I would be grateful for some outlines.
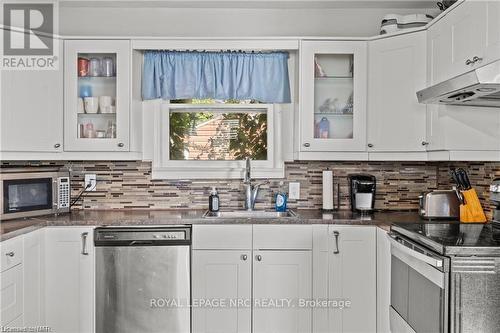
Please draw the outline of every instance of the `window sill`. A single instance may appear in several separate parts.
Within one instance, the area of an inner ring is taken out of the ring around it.
[[[179,180],[190,179],[244,179],[244,172],[243,168],[216,168],[194,167],[185,168],[179,167],[153,167],[152,172],[152,179]],[[274,168],[252,167],[251,173],[253,179],[265,179],[284,178],[284,168]]]

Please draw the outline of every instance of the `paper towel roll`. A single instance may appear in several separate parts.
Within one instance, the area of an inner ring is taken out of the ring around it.
[[[330,170],[324,170],[322,174],[323,186],[323,191],[322,195],[323,199],[323,204],[322,206],[324,210],[332,210],[333,208],[333,172]]]

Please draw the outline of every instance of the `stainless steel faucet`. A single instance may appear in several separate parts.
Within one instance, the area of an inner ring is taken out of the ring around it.
[[[246,157],[246,165],[244,178],[243,182],[245,186],[245,208],[249,211],[253,211],[255,206],[255,202],[259,191],[261,186],[268,183],[270,181],[267,181],[253,185],[252,186],[251,169],[250,158]]]

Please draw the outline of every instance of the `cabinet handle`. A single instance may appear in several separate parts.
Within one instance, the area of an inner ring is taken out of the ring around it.
[[[262,256],[260,255],[256,255],[256,260],[258,261],[262,261]]]
[[[483,58],[476,56],[474,56],[472,60],[472,61],[475,65],[476,62],[480,62],[484,59]]]
[[[303,146],[306,147],[310,147],[310,143],[304,143]]]
[[[15,254],[12,250],[11,252],[7,252],[5,255],[10,257],[14,257],[15,255]]]
[[[61,144],[60,143],[56,143],[55,145],[54,143],[54,148],[56,148],[56,149],[60,148]]]
[[[336,250],[332,252],[335,254],[336,254],[340,253],[339,248],[339,233],[338,231],[334,231],[333,234],[335,238]]]
[[[241,255],[241,260],[246,261],[248,257],[246,254],[242,254],[244,255]]]
[[[119,147],[124,147],[124,143],[121,143],[121,142],[116,145]]]
[[[88,232],[84,232],[81,234],[82,242],[82,250],[81,254],[83,255],[87,255],[89,254],[87,250],[87,242]]]
[[[473,64],[473,61],[469,59],[468,58],[465,62],[466,65],[470,65]]]
[[[369,143],[366,145],[370,148],[373,148],[375,146],[371,143]]]
[[[423,141],[421,143],[422,146],[426,146],[429,145],[429,142]]]

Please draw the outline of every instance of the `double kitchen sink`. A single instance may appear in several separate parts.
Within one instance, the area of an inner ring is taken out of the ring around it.
[[[204,218],[223,219],[225,218],[230,219],[242,218],[255,219],[263,219],[286,218],[297,218],[297,214],[291,210],[288,210],[284,212],[271,211],[257,210],[237,210],[233,211],[223,211],[215,212],[207,211],[203,216]]]

